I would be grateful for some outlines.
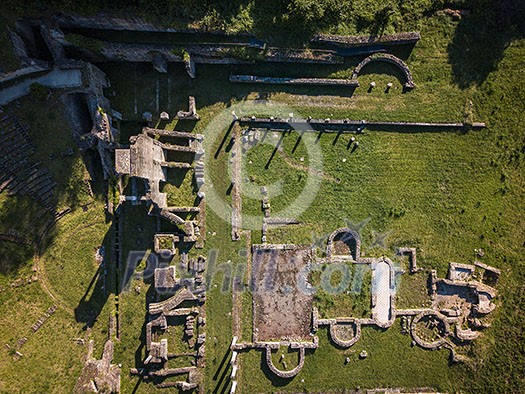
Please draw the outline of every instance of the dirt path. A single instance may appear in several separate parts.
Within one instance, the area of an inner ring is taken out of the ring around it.
[[[241,235],[246,238],[246,261],[243,261],[239,264],[245,264],[244,278],[234,278],[232,293],[232,334],[240,339],[242,336],[242,312],[243,308],[242,301],[242,293],[247,290],[244,287],[244,283],[248,283],[251,273],[251,231],[247,230],[244,230]]]
[[[40,238],[35,246],[35,253],[33,257],[35,267],[39,278],[39,282],[41,287],[46,294],[54,301],[56,305],[74,316],[74,311],[68,306],[58,297],[53,293],[52,288],[50,284],[43,264],[40,257],[41,255],[41,245],[44,240],[49,232],[51,230],[57,225],[58,221],[66,216],[72,210],[66,209],[55,217],[51,223],[45,228]]]
[[[50,284],[43,265],[39,256],[35,255],[34,258],[35,265],[39,279],[39,283],[44,292],[53,300],[56,305],[64,310],[70,314],[74,316],[74,310],[65,304],[60,298],[55,295],[51,289],[52,288]]]

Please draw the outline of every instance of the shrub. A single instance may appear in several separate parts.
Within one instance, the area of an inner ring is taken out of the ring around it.
[[[85,36],[77,34],[67,34],[65,39],[73,45],[82,48],[90,50],[94,52],[100,53],[103,48],[103,44],[100,40]]]
[[[37,82],[30,84],[30,92],[31,96],[37,100],[42,101],[47,97],[48,93],[48,89],[44,86],[41,84]]]

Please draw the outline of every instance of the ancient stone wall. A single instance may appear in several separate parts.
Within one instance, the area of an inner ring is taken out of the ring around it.
[[[412,89],[416,86],[414,82],[410,71],[408,67],[402,60],[391,54],[376,53],[366,58],[357,65],[354,70],[352,75],[352,79],[356,79],[360,73],[363,67],[364,67],[371,62],[378,61],[383,61],[388,62],[395,65],[401,70],[404,75],[406,80],[404,86],[408,89]]]
[[[405,32],[388,35],[374,36],[375,35],[365,36],[348,36],[334,35],[320,34],[309,40],[313,43],[332,44],[330,45],[345,47],[354,47],[381,44],[385,46],[398,45],[414,44],[419,41],[421,37],[419,32]]]
[[[434,131],[447,130],[454,131],[460,129],[465,129],[466,125],[464,123],[440,122],[400,122],[339,119],[325,118],[327,119],[299,118],[265,118],[252,116],[250,117],[242,117],[237,120],[242,125],[248,125],[253,127],[270,128],[274,131],[290,130],[296,128],[305,131],[318,132],[321,130],[325,132],[360,133],[366,128],[377,130],[394,130],[399,131],[420,129],[422,131]],[[485,127],[485,123],[477,122],[472,125],[473,129]]]
[[[305,354],[305,348],[301,346],[298,347],[299,351],[299,362],[297,366],[291,370],[285,371],[278,369],[274,364],[271,357],[271,347],[267,345],[265,352],[265,357],[266,363],[269,369],[277,376],[281,378],[288,379],[293,377],[297,375],[304,366]]]
[[[298,85],[332,86],[358,86],[358,81],[355,79],[347,80],[349,79],[311,78],[300,78],[278,77],[264,77],[249,75],[229,75],[229,81],[233,83],[271,84]]]
[[[403,247],[398,249],[398,253],[402,255],[407,255],[409,260],[409,269],[410,273],[415,273],[419,271],[418,266],[417,268],[416,248]]]

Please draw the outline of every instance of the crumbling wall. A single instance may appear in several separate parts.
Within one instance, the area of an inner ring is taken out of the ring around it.
[[[419,32],[404,32],[395,34],[376,36],[375,35],[351,36],[320,34],[309,40],[313,43],[331,44],[332,45],[344,47],[353,47],[373,45],[381,44],[384,46],[414,44],[419,41],[421,37]]]

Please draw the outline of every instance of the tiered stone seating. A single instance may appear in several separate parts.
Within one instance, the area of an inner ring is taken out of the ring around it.
[[[34,153],[35,148],[28,133],[29,126],[22,124],[16,116],[8,113],[2,116],[0,120],[0,151],[3,153],[0,156],[0,172],[3,174],[0,177],[0,192],[7,188],[11,196],[17,194],[30,196],[49,210],[53,210],[53,189],[56,184],[53,180],[48,170],[40,165],[42,163],[31,161],[30,156]]]

